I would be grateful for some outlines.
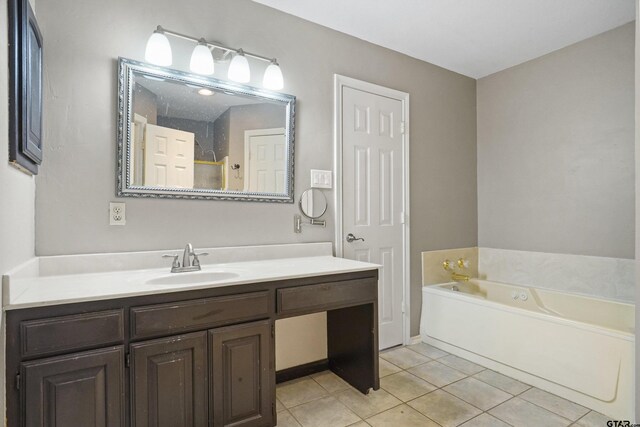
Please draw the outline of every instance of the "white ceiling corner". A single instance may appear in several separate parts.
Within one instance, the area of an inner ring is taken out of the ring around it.
[[[474,78],[479,78],[530,60],[635,20],[635,0],[348,0],[254,0],[254,1],[333,29]]]

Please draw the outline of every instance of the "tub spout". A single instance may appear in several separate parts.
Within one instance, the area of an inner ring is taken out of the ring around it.
[[[470,276],[462,274],[456,272],[452,272],[451,276],[452,280],[458,282],[462,281],[466,282],[469,281],[470,277]]]

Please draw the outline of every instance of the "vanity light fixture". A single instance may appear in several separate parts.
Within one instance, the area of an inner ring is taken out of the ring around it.
[[[200,40],[194,49],[191,56],[190,65],[190,69],[195,73],[205,75],[212,75],[214,72],[214,61],[211,52],[204,39],[200,39]]]
[[[251,74],[248,57],[269,63],[263,77],[263,87],[272,90],[281,90],[284,86],[284,81],[281,69],[276,59],[252,53],[246,52],[241,49],[230,48],[217,43],[213,43],[201,38],[200,39],[169,30],[159,25],[148,40],[145,55],[146,61],[159,66],[168,66],[172,64],[172,56],[171,47],[168,40],[168,35],[197,43],[191,55],[190,67],[191,71],[198,74],[209,75],[214,74],[214,57],[213,52],[217,49],[225,52],[224,59],[229,54],[233,55],[228,71],[228,79],[242,83],[249,83]]]
[[[162,27],[159,25],[150,37],[146,45],[145,56],[146,61],[161,66],[170,66],[172,63],[172,53],[170,44]]]
[[[250,69],[248,61],[242,49],[239,49],[236,54],[233,58],[229,66],[228,73],[228,78],[231,80],[242,83],[246,83],[250,81]]]
[[[275,90],[279,90],[283,88],[284,84],[282,72],[275,58],[268,66],[265,71],[263,79],[263,84],[265,88]]]

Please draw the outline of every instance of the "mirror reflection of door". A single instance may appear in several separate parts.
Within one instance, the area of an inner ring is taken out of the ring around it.
[[[276,128],[272,129],[265,129],[249,130],[245,131],[245,162],[244,191],[264,193],[283,193],[285,190],[286,168],[286,141],[284,128]]]
[[[144,186],[179,188],[194,188],[194,133],[155,125],[147,124],[146,129],[145,163],[144,180]]]

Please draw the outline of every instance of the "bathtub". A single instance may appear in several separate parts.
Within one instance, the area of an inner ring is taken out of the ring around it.
[[[534,288],[473,279],[466,283],[455,282],[423,287],[420,331],[422,341],[602,413],[615,419],[630,420],[635,419],[634,408],[634,305],[630,304]]]

